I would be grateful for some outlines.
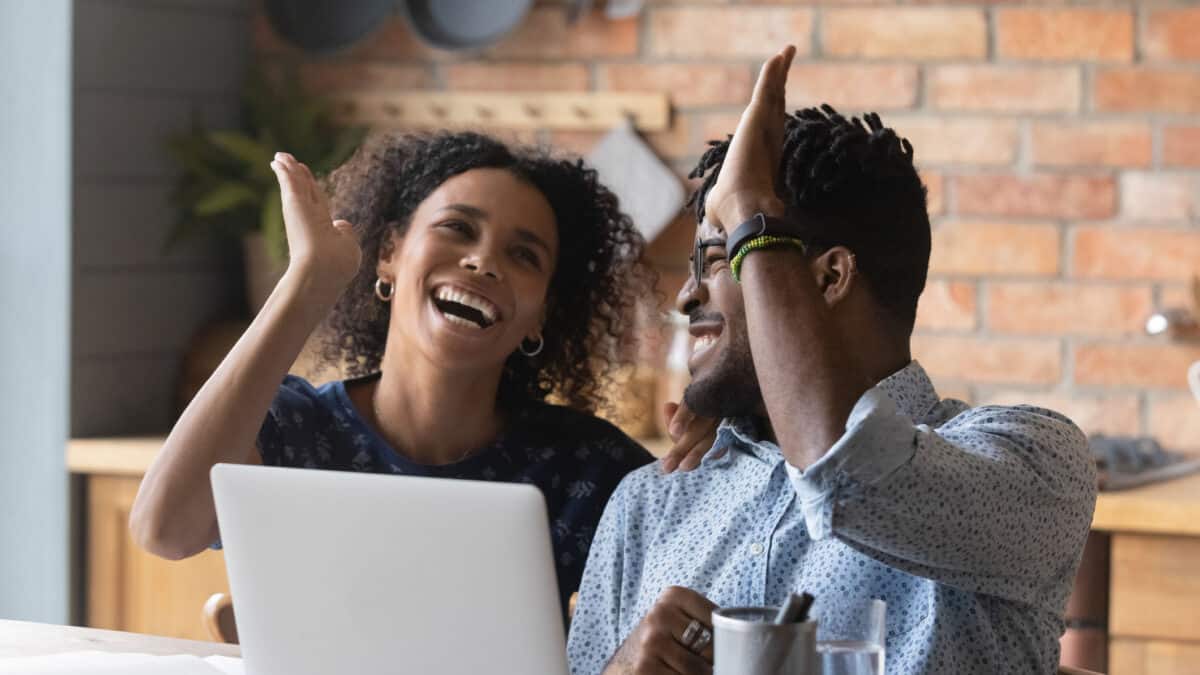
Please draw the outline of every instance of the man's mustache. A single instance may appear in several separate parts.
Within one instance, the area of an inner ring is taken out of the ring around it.
[[[714,323],[719,323],[723,324],[724,318],[722,314],[715,312],[705,312],[699,309],[691,311],[688,315],[690,325],[703,322]]]

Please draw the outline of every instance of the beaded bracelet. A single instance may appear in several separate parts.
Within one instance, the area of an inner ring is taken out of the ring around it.
[[[734,280],[740,284],[740,269],[744,259],[751,251],[785,246],[797,248],[802,254],[806,252],[806,245],[798,238],[763,235],[750,240],[739,249],[730,263],[731,273]]]

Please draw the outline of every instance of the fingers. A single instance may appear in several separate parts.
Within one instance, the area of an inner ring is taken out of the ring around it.
[[[752,95],[751,103],[762,102],[772,106],[783,105],[787,74],[795,54],[795,47],[789,44],[783,50],[766,61],[762,67]]]
[[[719,420],[696,416],[685,403],[679,404],[669,403],[664,406],[664,413],[670,406],[674,406],[675,411],[669,423],[669,433],[673,441],[671,449],[662,457],[662,469],[666,474],[678,469],[689,471],[696,468],[715,441]]]
[[[715,433],[707,436],[692,446],[680,462],[677,468],[682,471],[686,472],[694,470],[699,467],[703,459],[712,450],[715,438]]]
[[[678,403],[669,403],[666,405],[673,405],[674,409],[668,425],[668,432],[673,440],[677,440],[688,428],[696,418],[694,414],[684,401]]]
[[[670,450],[663,457],[663,473],[669,473],[677,469],[689,471],[698,467],[703,457],[714,444],[716,434],[717,422],[708,418],[697,418],[675,442]]]
[[[679,403],[668,401],[663,404],[663,415],[664,421],[667,427],[668,433],[674,441],[675,434],[673,432],[674,430],[672,425],[673,419],[680,406]]]
[[[678,608],[684,612],[689,618],[698,620],[706,627],[710,627],[712,611],[718,609],[716,605],[704,596],[692,589],[680,586],[672,586],[665,589],[661,594],[658,602]]]
[[[287,188],[291,190],[293,196],[310,201],[318,201],[320,197],[314,176],[306,165],[300,162],[290,153],[282,152],[277,152],[271,165],[278,178],[282,168],[288,180]],[[284,181],[280,179],[281,191],[285,188]]]
[[[710,673],[713,655],[711,640],[699,653],[692,651],[684,641],[685,632],[694,620],[704,629],[711,632],[711,613],[715,606],[701,595],[685,587],[669,587],[663,591],[646,619],[649,629],[644,635],[639,651],[644,660],[658,660],[667,666],[672,673]]]
[[[276,177],[280,188],[281,193],[290,190],[291,186],[291,178],[285,165],[276,158],[269,165]]]
[[[689,675],[706,675],[712,672],[712,663],[711,648],[705,648],[710,652],[707,657],[695,653],[677,642],[671,641],[663,646],[658,652],[657,656],[667,668],[667,672]]]
[[[716,606],[705,597],[690,589],[676,586],[665,589],[659,600],[667,611],[668,621],[673,627],[672,636],[687,655],[697,657],[706,664],[712,664],[713,646],[711,640],[699,653],[691,651],[683,642],[684,633],[691,622],[696,621],[706,630],[711,633],[712,629],[711,615]],[[692,672],[686,669],[679,672]]]

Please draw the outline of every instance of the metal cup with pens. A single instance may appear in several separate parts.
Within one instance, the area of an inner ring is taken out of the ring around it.
[[[792,595],[782,608],[768,607],[733,607],[714,610],[712,617],[714,632],[714,675],[817,675],[821,673],[816,650],[816,622],[808,620],[807,615],[813,599],[809,594],[801,596]]]
[[[766,607],[734,607],[715,610],[712,617],[714,630],[714,675],[885,675],[885,626],[886,602],[875,599],[838,608],[842,611],[833,612],[820,624],[808,616],[813,603],[813,596],[793,594],[782,608]]]

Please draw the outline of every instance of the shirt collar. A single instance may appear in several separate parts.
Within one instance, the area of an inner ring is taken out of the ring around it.
[[[925,370],[916,360],[912,360],[904,367],[880,381],[875,387],[894,401],[900,413],[916,422],[926,417],[941,400]],[[772,463],[783,460],[782,452],[775,443],[761,440],[761,430],[752,418],[744,417],[723,419],[718,429],[716,441],[704,458],[703,463],[730,458],[733,453],[719,454],[726,447],[749,453],[761,461]]]
[[[906,366],[879,382],[876,387],[895,402],[900,413],[918,423],[929,414],[940,402],[940,398],[925,370],[915,359]]]

